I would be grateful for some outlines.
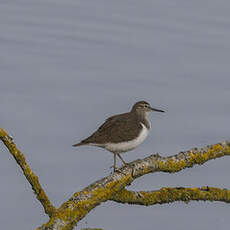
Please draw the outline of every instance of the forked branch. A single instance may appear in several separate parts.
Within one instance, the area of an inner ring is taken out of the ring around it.
[[[56,209],[50,202],[39,182],[38,179],[26,163],[23,154],[18,150],[13,142],[4,130],[0,128],[0,137],[13,156],[21,167],[25,175],[43,206],[46,212],[50,217],[49,221],[38,229],[41,230],[49,230],[53,229],[58,230],[70,230],[94,208],[107,200],[113,200],[117,202],[147,205],[152,205],[158,203],[167,203],[179,200],[185,201],[187,202],[191,200],[212,200],[229,202],[229,190],[214,188],[209,188],[205,187],[201,188],[163,188],[159,191],[143,192],[134,192],[125,190],[125,187],[129,185],[137,178],[149,173],[162,172],[174,173],[197,164],[203,164],[209,160],[225,156],[230,154],[230,141],[227,141],[202,148],[196,148],[167,157],[163,157],[157,154],[145,158],[141,160],[136,160],[121,168],[119,172],[114,173],[104,178],[93,183],[79,192],[76,192],[68,201],[63,203],[60,208]]]

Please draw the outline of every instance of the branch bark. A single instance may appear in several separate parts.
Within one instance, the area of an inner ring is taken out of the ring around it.
[[[117,202],[139,204],[152,205],[158,202],[165,203],[172,202],[178,200],[186,201],[207,199],[213,201],[213,200],[229,202],[229,192],[230,191],[216,188],[209,188],[209,191],[202,188],[163,188],[159,191],[145,192],[134,192],[125,190],[125,187],[129,185],[137,178],[149,173],[162,172],[174,173],[197,164],[203,164],[209,160],[225,156],[230,154],[230,141],[227,141],[202,148],[196,148],[167,157],[163,157],[157,154],[149,156],[141,160],[136,160],[121,168],[119,172],[114,173],[104,178],[93,183],[79,192],[76,192],[68,201],[63,203],[58,209],[55,209],[49,201],[38,180],[24,160],[24,157],[4,130],[0,128],[0,137],[9,150],[21,167],[26,177],[31,184],[38,198],[42,204],[46,212],[50,216],[50,220],[45,224],[38,228],[38,230],[70,230],[95,207],[108,200],[113,200]]]
[[[48,198],[40,183],[38,178],[33,172],[28,165],[24,156],[17,148],[12,139],[6,132],[4,129],[0,128],[0,138],[8,149],[11,154],[19,165],[28,181],[31,185],[33,190],[36,195],[37,199],[39,200],[42,205],[44,209],[46,214],[50,217],[56,212],[56,209],[52,204]]]
[[[186,204],[193,200],[200,201],[222,201],[220,202],[230,203],[230,190],[205,186],[200,188],[186,188],[182,187],[170,188],[161,188],[160,190],[148,191],[138,191],[140,192],[133,191],[129,191],[124,189],[116,194],[114,196],[111,200],[115,201],[119,203],[123,203],[141,205],[148,206],[152,205],[159,204],[171,203],[177,201],[184,201]]]

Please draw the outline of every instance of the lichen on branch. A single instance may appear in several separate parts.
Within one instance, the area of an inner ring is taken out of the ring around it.
[[[8,149],[11,154],[19,165],[28,181],[31,185],[37,198],[41,203],[45,211],[45,213],[51,217],[56,211],[56,208],[52,205],[47,196],[40,183],[38,178],[30,168],[26,161],[26,160],[23,154],[17,148],[12,139],[6,132],[4,129],[0,128],[0,138]]]
[[[191,167],[196,164],[202,164],[209,160],[221,157],[225,155],[230,155],[230,142],[225,142],[214,145],[212,145],[199,149],[198,148],[183,152],[167,157],[163,157],[157,154],[149,156],[141,160],[136,160],[121,168],[120,171],[93,183],[80,192],[76,193],[57,210],[57,215],[51,218],[49,222],[42,226],[39,230],[52,229],[60,223],[64,226],[59,229],[72,229],[77,223],[80,220],[99,204],[108,200],[115,200],[116,194],[122,193],[125,187],[129,185],[137,178],[149,173],[160,172],[158,171],[174,173],[184,169],[184,168]],[[173,194],[178,190],[171,190],[171,194]],[[183,193],[182,200],[185,200],[184,195],[187,193]],[[178,191],[177,193],[174,195],[178,195]]]
[[[177,154],[166,157],[163,157],[158,154],[151,155],[141,160],[137,160],[129,164],[133,170],[132,174],[134,178],[140,177],[148,173],[161,172],[175,173],[180,171],[186,168],[192,167],[195,165],[201,165],[210,160],[218,158],[225,156],[230,155],[230,141],[224,141],[224,142],[212,145],[207,146],[202,148],[194,148],[187,151],[180,152]]]
[[[170,188],[161,188],[160,190],[146,191],[129,191],[125,189],[115,194],[111,200],[115,201],[119,203],[123,203],[141,205],[148,206],[157,204],[161,204],[170,203],[178,201],[183,201],[188,204],[191,201],[219,201],[227,203],[230,203],[230,190],[205,186],[200,188],[186,188],[182,187]]]
[[[0,138],[13,156],[22,169],[27,179],[30,183],[38,199],[44,207],[45,211],[50,217],[49,221],[37,229],[42,230],[72,230],[80,220],[84,218],[90,211],[102,203],[111,200],[122,203],[148,205],[168,203],[176,201],[204,200],[230,202],[230,191],[223,189],[206,187],[198,188],[163,188],[157,191],[147,191],[137,192],[125,190],[125,187],[129,185],[137,178],[145,175],[149,173],[162,172],[175,173],[186,168],[191,167],[197,164],[201,165],[210,160],[225,156],[230,155],[230,141],[227,141],[202,148],[196,148],[166,157],[161,156],[158,154],[151,155],[143,159],[134,161],[121,168],[116,172],[93,183],[79,192],[74,193],[72,197],[57,209],[52,205],[41,186],[37,177],[32,171],[26,162],[24,155],[19,151],[14,143],[4,130],[0,128]]]

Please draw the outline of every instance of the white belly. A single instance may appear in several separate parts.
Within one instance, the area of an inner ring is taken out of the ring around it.
[[[142,131],[140,133],[138,137],[133,140],[125,142],[117,143],[109,143],[105,144],[104,148],[108,150],[108,151],[120,153],[122,152],[126,152],[131,150],[135,148],[139,145],[145,140],[147,136],[149,131],[143,123],[141,123],[142,127]]]

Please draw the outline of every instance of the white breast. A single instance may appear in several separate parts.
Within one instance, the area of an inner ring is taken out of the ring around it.
[[[133,140],[125,142],[117,143],[108,143],[104,146],[105,148],[106,149],[112,152],[118,152],[116,153],[126,152],[131,150],[135,148],[139,145],[145,140],[147,136],[149,131],[143,123],[141,123],[142,127],[142,129],[138,137]]]

